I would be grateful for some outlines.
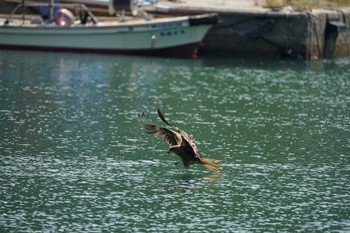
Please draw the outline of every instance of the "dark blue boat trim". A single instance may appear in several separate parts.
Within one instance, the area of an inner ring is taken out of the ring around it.
[[[193,43],[182,45],[170,47],[157,49],[110,49],[78,48],[56,47],[29,46],[0,44],[0,49],[13,50],[39,51],[68,52],[88,53],[111,54],[123,54],[138,55],[155,56],[178,57],[197,57],[197,52],[200,46],[200,42],[195,42],[197,43]]]

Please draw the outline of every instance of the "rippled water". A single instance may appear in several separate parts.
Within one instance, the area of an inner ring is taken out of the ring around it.
[[[165,232],[215,232],[326,231],[343,232],[350,231],[350,62],[349,58],[316,62],[274,61],[245,61],[210,58],[191,60],[77,54],[25,53],[10,51],[0,51],[0,152],[1,156],[0,169],[0,232]],[[223,160],[222,175],[215,175],[197,165],[188,170],[182,168],[177,157],[166,153],[167,145],[159,139],[144,134],[137,122],[137,114],[142,111],[149,113],[151,119],[160,123],[155,114],[156,108],[161,108],[167,118],[194,135],[203,155]]]

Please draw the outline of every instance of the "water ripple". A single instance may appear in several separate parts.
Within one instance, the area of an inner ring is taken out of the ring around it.
[[[0,51],[0,157],[0,213],[0,225],[5,232],[118,232],[229,232],[316,231],[345,232],[350,230],[349,217],[349,147],[349,63],[346,59],[320,62],[315,70],[309,62],[254,62],[210,59],[186,60],[70,54],[25,53]],[[138,112],[150,113],[151,119],[160,124],[155,113],[160,107],[168,119],[195,136],[198,147],[203,156],[221,159],[223,168],[221,175],[214,174],[199,165],[184,170],[177,155],[167,154],[168,145],[160,139],[145,134],[137,122]]]

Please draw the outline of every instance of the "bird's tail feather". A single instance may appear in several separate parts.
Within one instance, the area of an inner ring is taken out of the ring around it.
[[[203,158],[201,164],[208,169],[216,173],[220,173],[219,171],[222,167],[217,164],[221,162],[221,160],[217,160],[213,159]]]

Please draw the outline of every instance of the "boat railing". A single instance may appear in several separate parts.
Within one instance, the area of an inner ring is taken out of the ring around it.
[[[22,0],[13,10],[10,14],[6,19],[4,23],[4,25],[8,25],[10,22],[13,16],[20,9],[24,9],[28,7],[49,7],[50,11],[49,18],[49,22],[53,22],[54,13],[54,7],[65,7],[76,8],[80,10],[85,11],[89,17],[90,17],[93,24],[97,24],[98,20],[96,16],[92,13],[86,5],[82,3],[55,3],[51,0],[49,3],[35,2],[27,2],[24,0]],[[25,10],[23,14],[22,12],[22,18],[24,24],[25,16]]]

